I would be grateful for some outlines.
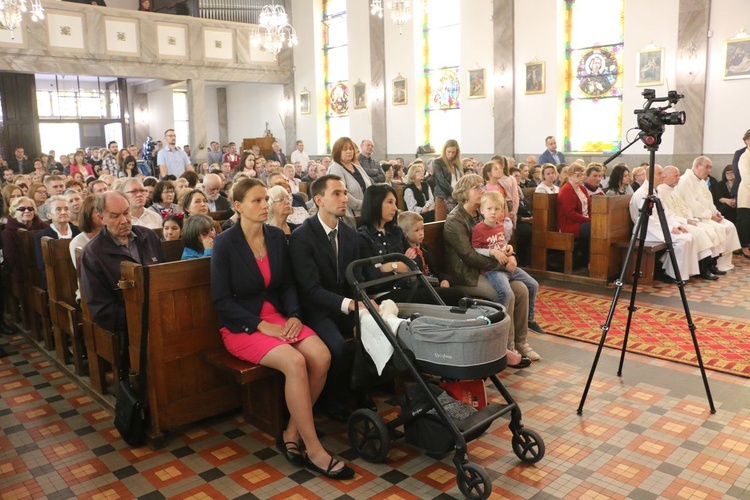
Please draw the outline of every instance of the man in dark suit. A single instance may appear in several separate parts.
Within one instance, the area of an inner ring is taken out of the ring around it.
[[[292,232],[289,245],[292,265],[300,297],[303,322],[315,331],[330,350],[332,359],[325,391],[321,398],[321,409],[333,420],[345,420],[348,412],[330,394],[334,392],[340,393],[346,389],[344,382],[350,378],[351,359],[342,332],[351,332],[356,325],[355,304],[352,291],[347,284],[344,274],[348,265],[359,257],[357,232],[339,219],[346,214],[348,198],[345,185],[339,176],[324,175],[314,181],[310,187],[310,195],[318,209],[318,214],[305,220],[302,225]]]
[[[542,165],[546,163],[550,163],[556,166],[561,163],[566,163],[565,157],[562,152],[557,151],[556,137],[552,136],[548,136],[545,140],[546,150],[539,156],[538,161],[539,164]]]
[[[26,157],[25,152],[23,147],[17,147],[15,150],[15,158],[8,162],[9,166],[18,174],[31,174],[34,170],[33,162]]]
[[[750,147],[750,129],[745,132],[743,138],[743,142],[745,142],[746,146],[736,151],[732,163],[732,170],[735,176],[735,178],[731,194],[736,199],[738,190],[741,180],[741,174],[739,170],[739,159],[744,152]]]
[[[277,140],[272,143],[273,153],[267,157],[267,161],[275,161],[280,163],[282,168],[287,163],[285,154],[281,151],[281,147]]]

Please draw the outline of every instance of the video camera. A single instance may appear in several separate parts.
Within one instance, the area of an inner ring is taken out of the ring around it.
[[[684,111],[666,112],[685,96],[674,91],[669,91],[667,96],[658,98],[654,89],[646,89],[642,92],[642,96],[647,100],[643,109],[637,109],[633,112],[638,116],[637,121],[638,127],[644,135],[653,137],[659,142],[662,135],[665,129],[665,125],[683,125],[686,121],[686,115]],[[667,106],[652,108],[651,105],[658,102],[668,102]]]
[[[152,158],[152,153],[157,144],[151,136],[147,136],[147,137],[143,144],[142,149],[142,156],[145,161],[150,162]]]

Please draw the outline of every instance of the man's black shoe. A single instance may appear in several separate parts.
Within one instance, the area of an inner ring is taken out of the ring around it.
[[[361,392],[357,394],[355,403],[357,408],[363,408],[372,410],[373,412],[377,412],[377,407],[371,396],[366,392]]]
[[[0,322],[0,332],[1,332],[6,335],[15,335],[17,332],[16,328],[4,322]]]
[[[725,275],[728,273],[725,271],[719,270],[717,266],[713,265],[709,270],[712,274],[719,276]]]
[[[701,278],[707,280],[714,281],[720,279],[716,275],[709,271],[705,271],[699,275]]]
[[[332,400],[324,402],[326,404],[316,405],[316,409],[321,412],[330,420],[342,423],[347,423],[351,413],[342,404]]]

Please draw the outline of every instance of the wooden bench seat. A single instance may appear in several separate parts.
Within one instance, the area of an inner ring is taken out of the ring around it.
[[[284,378],[280,371],[243,361],[237,358],[221,347],[202,350],[201,358],[211,365],[231,374],[241,387],[241,394],[243,414],[245,421],[274,437],[283,431],[285,409],[284,400],[277,395],[284,395]],[[262,380],[263,384],[253,383]]]
[[[543,271],[547,271],[548,250],[556,250],[564,252],[564,273],[570,275],[573,271],[573,256],[575,239],[573,234],[560,232],[557,227],[557,208],[556,204],[557,194],[551,194],[535,193],[533,204],[532,254],[532,261],[531,268]]]
[[[154,448],[164,446],[164,432],[243,406],[252,424],[274,436],[281,431],[281,414],[279,408],[284,405],[283,378],[272,376],[267,369],[238,361],[219,353],[224,349],[210,290],[210,258],[201,258],[144,267],[128,261],[122,264],[123,292],[126,304],[131,365],[134,371],[139,371],[140,345],[143,314],[147,309],[148,339],[147,393],[150,417],[148,433],[148,445]]]
[[[645,241],[640,270],[639,284],[652,286],[656,267],[656,258],[658,253],[667,249],[666,242]],[[632,283],[635,271],[635,267],[637,258],[638,242],[636,242],[636,246],[627,265],[625,280],[626,283]],[[614,244],[621,252],[621,257],[620,262],[624,263],[629,245],[629,241],[625,242],[621,241]]]

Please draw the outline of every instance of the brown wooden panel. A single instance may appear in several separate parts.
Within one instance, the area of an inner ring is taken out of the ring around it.
[[[444,221],[438,221],[425,224],[424,227],[424,238],[423,243],[430,253],[438,269],[445,270],[445,245],[443,235]]]

